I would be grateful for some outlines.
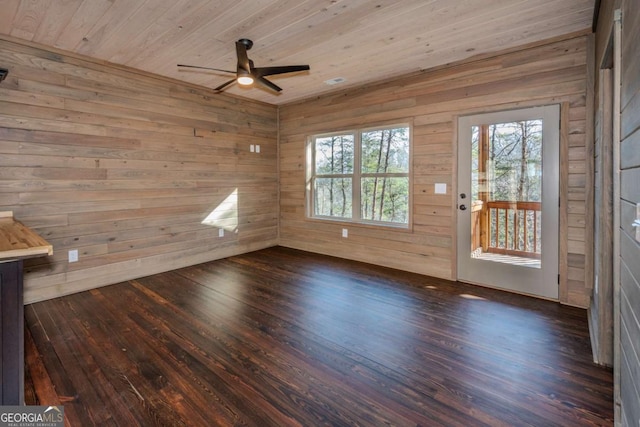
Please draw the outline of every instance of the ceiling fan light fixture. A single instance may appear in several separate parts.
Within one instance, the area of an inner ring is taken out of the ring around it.
[[[241,85],[246,85],[244,86],[250,85],[254,83],[254,79],[251,76],[247,75],[242,75],[244,76],[240,76],[237,78],[237,82]]]
[[[247,51],[253,46],[253,42],[248,39],[240,39],[235,43],[236,47],[237,66],[235,71],[226,70],[215,68],[192,65],[178,64],[178,67],[185,67],[217,71],[226,73],[235,74],[234,78],[225,82],[214,89],[218,93],[230,85],[237,83],[242,86],[247,87],[253,85],[278,93],[283,89],[264,77],[269,76],[310,70],[310,65],[304,65],[275,66],[265,67],[255,67],[253,61],[248,58]]]

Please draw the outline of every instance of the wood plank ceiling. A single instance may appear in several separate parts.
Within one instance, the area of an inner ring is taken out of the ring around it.
[[[309,64],[312,71],[271,77],[284,90],[278,95],[261,89],[232,87],[227,91],[237,95],[274,104],[280,104],[307,98],[338,89],[358,86],[416,72],[466,58],[586,29],[591,26],[595,0],[235,0],[3,0],[0,15],[0,33],[14,37],[212,88],[229,79],[228,75],[180,69],[175,65],[180,63],[235,70],[235,40],[249,37],[255,44],[249,55],[257,66]],[[327,85],[325,81],[337,78],[346,79],[340,85]]]

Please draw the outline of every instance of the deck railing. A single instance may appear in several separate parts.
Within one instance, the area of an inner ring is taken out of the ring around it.
[[[492,201],[486,202],[476,201],[472,206],[472,250],[482,248],[482,252],[486,252],[540,259],[541,249],[541,202]]]

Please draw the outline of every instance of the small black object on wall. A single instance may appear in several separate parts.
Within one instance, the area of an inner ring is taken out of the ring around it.
[[[4,80],[8,74],[8,69],[2,68],[0,68],[0,82]]]

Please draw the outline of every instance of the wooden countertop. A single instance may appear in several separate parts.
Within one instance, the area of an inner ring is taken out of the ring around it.
[[[22,259],[36,257],[53,254],[53,246],[33,231],[20,222],[14,219],[12,212],[0,212],[0,262],[16,259]]]

